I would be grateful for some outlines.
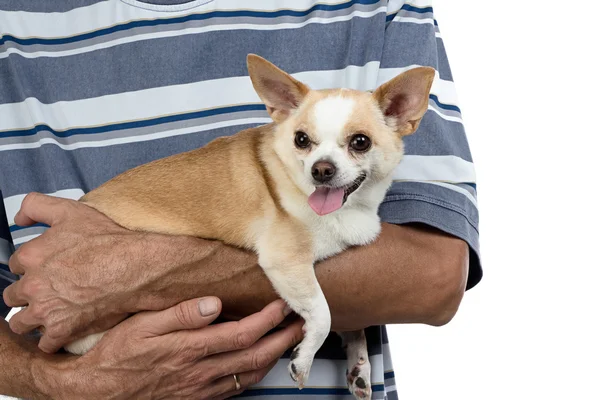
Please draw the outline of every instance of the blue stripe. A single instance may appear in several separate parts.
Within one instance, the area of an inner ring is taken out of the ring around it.
[[[386,22],[390,22],[391,21],[396,17],[399,12],[403,10],[422,14],[429,13],[433,13],[433,8],[431,7],[419,8],[406,4],[401,7],[401,9],[394,13],[386,16]],[[437,26],[437,21],[434,20],[435,25]]]
[[[94,134],[125,130],[159,125],[164,123],[168,123],[195,119],[224,114],[248,111],[265,111],[266,107],[262,104],[246,104],[244,105],[230,106],[181,114],[154,118],[146,120],[138,121],[126,122],[95,127],[79,128],[68,129],[63,131],[57,131],[45,124],[36,125],[32,128],[28,129],[14,130],[0,132],[0,138],[19,137],[32,136],[42,131],[47,131],[58,137],[64,138],[79,135]],[[445,104],[440,102],[437,96],[432,94],[430,97],[441,109],[456,111],[460,113],[460,108],[454,105]]]
[[[431,94],[430,97],[440,108],[447,110],[457,111],[457,112],[461,113],[461,111],[459,107],[455,105],[451,105],[445,104],[440,102],[438,97],[435,95]]]
[[[6,35],[0,38],[0,46],[9,41],[22,45],[32,45],[36,44],[49,45],[57,45],[77,42],[111,34],[117,32],[128,30],[141,27],[169,25],[215,18],[249,17],[262,18],[275,18],[284,16],[301,17],[307,16],[315,11],[335,11],[349,8],[356,4],[365,5],[377,4],[381,0],[353,0],[345,3],[331,5],[323,4],[318,4],[304,11],[288,10],[281,10],[270,12],[265,12],[245,10],[233,11],[216,11],[200,14],[194,14],[176,18],[134,21],[84,34],[63,38],[20,38],[10,35]]]
[[[237,397],[254,397],[258,396],[281,395],[333,395],[344,396],[351,395],[347,388],[303,388],[302,390],[295,388],[262,388],[260,389],[249,389]],[[384,392],[384,385],[380,384],[381,385],[373,385],[372,388],[373,392]]]
[[[385,372],[384,375],[384,379],[390,379],[395,378],[395,376],[394,371],[388,371],[390,372]]]
[[[44,227],[49,228],[49,225],[41,223],[36,223],[36,224],[28,226],[22,226],[14,225],[10,226],[10,232],[14,232],[35,227]]]
[[[231,106],[169,116],[154,118],[146,120],[111,124],[97,127],[79,128],[69,129],[62,131],[57,131],[45,124],[37,125],[30,129],[16,130],[0,132],[0,138],[30,136],[34,135],[42,131],[48,131],[58,137],[64,138],[75,135],[94,134],[101,133],[153,126],[166,123],[189,120],[211,116],[232,113],[247,111],[258,111],[267,110],[263,104],[248,104],[246,105]]]

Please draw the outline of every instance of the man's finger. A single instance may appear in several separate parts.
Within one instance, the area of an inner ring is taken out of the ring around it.
[[[188,344],[189,348],[195,348],[202,349],[205,356],[213,354],[248,348],[249,347],[271,330],[279,325],[289,313],[283,300],[278,300],[269,304],[259,312],[251,315],[237,322],[226,322],[208,327],[199,332],[182,332],[177,334]]]
[[[40,326],[40,322],[34,319],[31,314],[27,312],[27,309],[25,309],[20,311],[12,317],[9,321],[9,325],[11,329],[14,333],[21,334],[25,334],[30,332]]]
[[[22,226],[28,226],[40,222],[52,226],[67,216],[68,208],[74,200],[65,199],[32,192],[25,197],[18,212],[15,217],[15,224]]]
[[[248,349],[219,354],[204,360],[209,363],[207,370],[214,371],[214,379],[233,373],[233,371],[245,372],[252,371],[264,368],[274,361],[278,360],[285,351],[294,346],[302,340],[303,335],[302,330],[303,320],[300,319],[289,326],[283,329],[261,339]]]
[[[10,307],[20,307],[28,305],[28,300],[25,296],[21,288],[23,282],[17,281],[4,289],[3,294],[3,299],[5,304]]]
[[[226,399],[242,392],[250,386],[260,382],[276,364],[278,360],[274,360],[270,365],[265,368],[258,370],[240,373],[236,374],[239,387],[236,387],[236,380],[233,374],[228,376],[221,377],[209,385],[205,393],[207,398],[214,399]]]
[[[155,312],[146,312],[137,314],[134,318],[138,324],[135,328],[142,334],[152,336],[158,336],[182,330],[188,330],[204,328],[214,321],[221,312],[221,301],[216,297],[203,297],[205,298],[196,299],[183,302],[163,311]]]

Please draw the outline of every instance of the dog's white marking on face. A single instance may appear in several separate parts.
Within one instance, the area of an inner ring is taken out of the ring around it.
[[[340,186],[351,183],[358,176],[358,171],[349,156],[345,148],[344,139],[346,135],[345,128],[347,124],[352,118],[353,113],[356,103],[353,98],[338,96],[329,96],[315,103],[311,115],[312,121],[315,131],[311,133],[314,139],[318,144],[312,151],[309,157],[307,158],[304,166],[306,177],[310,180],[310,172],[313,164],[318,161],[323,160],[331,161],[337,167],[337,175],[333,183]]]
[[[316,131],[314,134],[317,140],[321,143],[329,142],[338,143],[339,139],[343,133],[344,128],[352,116],[355,105],[355,100],[349,97],[335,96],[331,96],[323,99],[315,103],[313,112],[314,124]]]

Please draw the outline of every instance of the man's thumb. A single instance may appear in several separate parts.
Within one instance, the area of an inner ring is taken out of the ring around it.
[[[167,309],[162,311],[141,313],[135,316],[138,320],[138,329],[143,332],[158,336],[181,330],[199,329],[207,326],[217,318],[221,311],[222,305],[219,298],[211,296],[185,301]]]

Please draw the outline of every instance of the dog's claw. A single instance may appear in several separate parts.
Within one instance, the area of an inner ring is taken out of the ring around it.
[[[363,400],[371,400],[372,392],[370,381],[367,370],[361,367],[367,362],[364,360],[361,364],[360,360],[354,367],[351,371],[347,372],[347,379],[349,391],[353,394],[356,399]]]

